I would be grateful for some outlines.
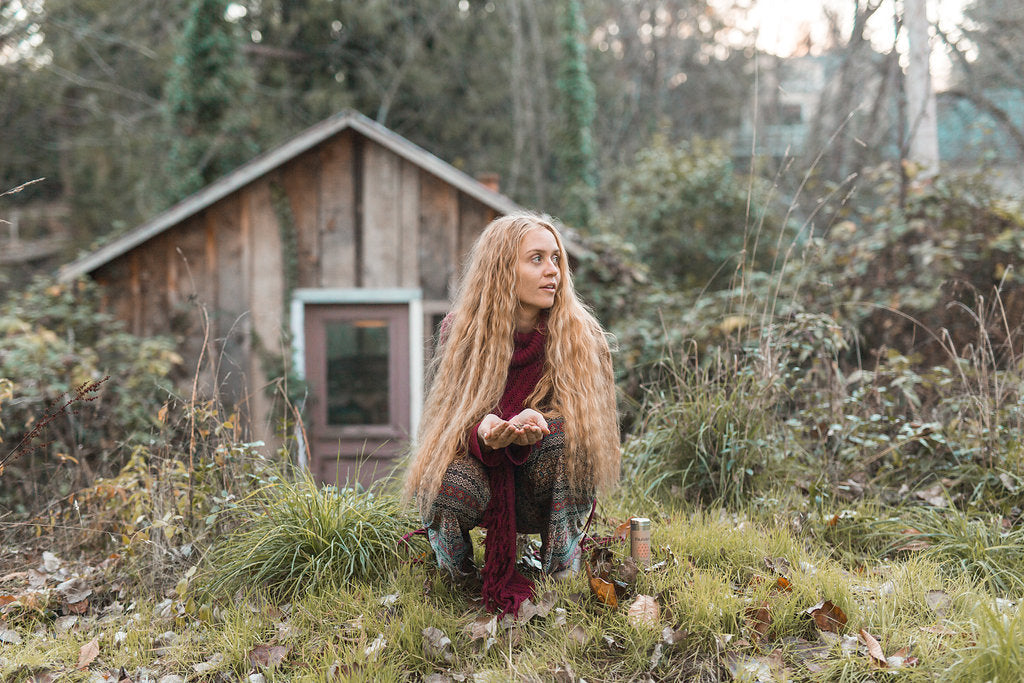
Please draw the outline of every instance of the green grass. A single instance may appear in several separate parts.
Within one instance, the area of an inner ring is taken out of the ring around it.
[[[384,576],[408,556],[407,545],[401,541],[403,535],[419,526],[418,521],[391,495],[349,487],[318,486],[307,476],[292,482],[283,481],[263,489],[250,504],[236,513],[244,520],[241,527],[217,544],[209,555],[206,587],[213,596],[260,587],[273,599],[284,601],[306,592],[320,592],[331,586],[342,586],[354,579],[372,579]]]
[[[279,517],[287,511],[342,514],[345,492],[292,489],[285,510],[269,505],[289,488],[263,499],[267,514],[254,522],[263,535],[249,537],[255,526],[232,538],[236,564],[213,565],[250,589],[211,600],[186,581],[158,613],[156,596],[124,595],[125,614],[102,614],[103,599],[67,633],[58,632],[52,617],[64,609],[57,602],[41,612],[8,611],[5,624],[23,637],[22,645],[0,649],[0,680],[26,680],[31,671],[55,671],[69,681],[89,681],[91,674],[123,667],[138,681],[140,672],[187,675],[190,680],[241,680],[260,670],[268,681],[403,680],[436,674],[478,676],[478,680],[552,680],[560,666],[587,680],[731,680],[729,661],[761,661],[777,649],[789,680],[883,680],[864,652],[826,643],[823,657],[809,667],[800,649],[823,645],[807,610],[825,599],[835,603],[848,617],[845,635],[855,638],[861,628],[877,638],[887,656],[906,646],[919,661],[884,680],[1015,680],[1024,653],[1024,621],[1014,603],[1000,601],[990,582],[971,571],[958,571],[941,557],[916,552],[869,558],[856,567],[811,533],[794,530],[784,514],[758,516],[712,511],[688,511],[665,506],[656,517],[652,538],[655,562],[667,562],[660,570],[640,573],[615,608],[600,604],[582,575],[559,583],[538,576],[538,595],[552,590],[556,596],[553,612],[508,629],[499,626],[493,643],[472,639],[466,629],[484,613],[428,564],[397,560],[365,574],[348,561],[331,568],[336,555],[323,555],[306,575],[290,564],[272,563],[252,575],[254,557],[284,558],[282,538],[273,538],[246,554],[240,538],[270,539],[270,519],[286,530],[298,520]],[[627,608],[639,594],[656,596],[661,611],[656,628],[631,622]],[[768,604],[772,621],[763,640],[752,631],[747,619],[752,607]],[[283,661],[274,668],[260,668],[251,659],[255,647],[283,647]],[[425,650],[423,630],[438,628],[451,640],[446,656]],[[101,656],[85,671],[75,671],[80,647],[98,636]],[[626,495],[608,501],[602,510],[640,511]],[[594,535],[610,535],[620,518],[598,519]],[[665,643],[664,628],[687,632],[681,643]],[[177,634],[171,648],[157,650],[159,638],[167,631]],[[611,546],[616,564],[625,559],[629,549],[625,543]],[[358,498],[362,505],[387,506],[386,497]],[[303,590],[282,591],[281,576],[304,586]],[[779,571],[787,574],[790,590],[778,589]],[[910,516],[914,509],[889,511]],[[369,514],[359,507],[358,520]]]

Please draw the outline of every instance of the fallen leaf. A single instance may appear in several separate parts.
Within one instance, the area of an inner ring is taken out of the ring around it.
[[[660,607],[657,601],[653,596],[645,595],[638,595],[628,609],[627,617],[630,623],[635,626],[643,626],[656,627],[660,616]]]
[[[520,605],[514,619],[511,621],[510,626],[516,624],[525,624],[538,614],[538,607],[529,599],[525,599]]]
[[[440,657],[449,662],[452,662],[452,654],[450,651],[451,641],[442,630],[433,627],[428,627],[423,629],[423,645],[424,655],[429,659]]]
[[[375,639],[364,651],[365,656],[372,661],[376,659],[376,658],[386,645],[388,643],[381,632]]]
[[[890,669],[897,669],[907,667],[916,666],[918,659],[910,655],[910,647],[904,647],[894,653],[885,659]]]
[[[830,601],[825,600],[806,610],[805,613],[811,616],[819,630],[827,632],[833,632],[838,633],[847,626],[847,618],[844,612]]]
[[[42,571],[52,574],[58,571],[61,566],[61,561],[59,557],[52,553],[45,550],[42,554],[43,562]]]
[[[581,644],[585,644],[589,641],[589,637],[585,629],[581,626],[577,624],[572,627],[569,631],[568,636],[572,639]]]
[[[778,576],[776,583],[776,588],[781,591],[787,592],[791,592],[792,588],[790,581],[784,576]]]
[[[60,594],[64,601],[68,603],[79,603],[87,599],[93,593],[92,589],[88,587],[82,578],[76,577],[60,583],[56,588],[57,593]]]
[[[745,615],[745,626],[752,631],[752,640],[756,641],[765,639],[771,624],[772,619],[770,611],[770,604],[766,600],[756,607],[752,606],[747,609]]]
[[[861,628],[859,635],[867,650],[871,662],[881,668],[887,668],[887,661],[879,642],[865,630]]]
[[[947,507],[949,502],[942,484],[936,484],[929,488],[921,490],[915,492],[915,496],[933,506],[941,508]]]
[[[95,660],[99,653],[98,638],[94,638],[80,648],[78,662],[76,666],[76,670],[82,670],[86,668]]]
[[[383,596],[378,601],[381,606],[387,607],[396,604],[400,596],[398,593],[394,593]]]
[[[89,604],[89,600],[84,600],[74,603],[68,603],[67,608],[70,613],[74,615],[83,615],[88,612]]]
[[[631,556],[627,556],[623,562],[619,569],[619,575],[626,583],[631,584],[635,583],[638,572],[638,568],[634,560]]]
[[[668,645],[673,645],[685,639],[688,635],[688,631],[684,630],[677,630],[667,625],[662,632],[662,641]]]
[[[223,653],[218,652],[212,655],[207,661],[195,664],[192,667],[196,674],[206,674],[218,668],[223,661],[224,657]]]
[[[593,574],[588,564],[586,568],[592,593],[597,597],[600,602],[613,608],[617,608],[618,604],[618,598],[617,598],[614,584]]]
[[[622,645],[616,642],[614,638],[606,634],[602,636],[604,641],[609,648],[619,650],[625,650],[625,646]]]
[[[925,593],[925,601],[929,608],[939,617],[943,617],[948,610],[951,600],[949,595],[943,591],[939,590],[930,590]]]
[[[613,537],[616,540],[624,541],[629,540],[632,516],[617,527]]]
[[[471,642],[476,640],[488,638],[495,638],[497,635],[497,616],[483,616],[479,617],[469,624],[467,626],[465,630],[470,637]]]
[[[659,642],[655,647],[655,648],[650,658],[649,663],[649,668],[652,670],[656,668],[660,662],[662,658],[663,654],[663,645]]]
[[[541,597],[540,603],[537,606],[537,617],[546,618],[557,603],[558,599],[557,592],[550,590],[544,593]]]
[[[277,645],[260,644],[253,648],[248,655],[249,661],[255,666],[273,668],[279,665],[286,658],[288,651],[288,647]]]
[[[0,632],[0,643],[4,643],[17,645],[22,643],[22,638],[16,631],[8,629],[2,629]]]
[[[758,683],[773,683],[777,680],[774,675],[771,664],[762,658],[750,657],[733,652],[728,652],[725,656],[726,666],[734,680],[752,681]]]

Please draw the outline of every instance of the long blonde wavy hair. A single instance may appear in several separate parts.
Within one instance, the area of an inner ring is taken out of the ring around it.
[[[543,373],[525,404],[549,417],[564,417],[569,484],[574,488],[607,490],[619,479],[620,443],[610,349],[602,327],[574,291],[562,238],[548,217],[525,213],[502,216],[489,223],[475,242],[459,284],[445,330],[429,372],[430,382],[418,435],[406,476],[404,491],[406,499],[415,496],[425,517],[438,493],[444,473],[453,460],[467,452],[470,429],[489,413],[495,411],[502,395],[514,349],[513,338],[518,304],[516,268],[520,244],[527,233],[537,228],[547,229],[555,238],[559,252],[560,282],[547,318],[547,335]]]

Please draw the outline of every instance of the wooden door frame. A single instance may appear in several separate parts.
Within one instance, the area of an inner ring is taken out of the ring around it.
[[[307,305],[364,305],[399,304],[408,306],[409,354],[409,408],[410,434],[416,434],[422,408],[424,386],[423,357],[423,323],[424,317],[421,289],[401,288],[376,289],[342,288],[332,289],[297,289],[293,291],[290,306],[290,327],[292,339],[292,354],[293,370],[305,381],[306,351],[305,326],[305,309]],[[297,429],[299,467],[309,468],[306,445],[301,429]]]

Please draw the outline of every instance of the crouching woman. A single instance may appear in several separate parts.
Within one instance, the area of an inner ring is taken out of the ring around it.
[[[530,213],[500,217],[490,223],[474,244],[451,311],[443,323],[419,431],[405,482],[406,495],[415,497],[439,566],[457,578],[475,572],[470,530],[477,526],[486,527],[482,589],[485,606],[491,611],[516,613],[521,602],[532,595],[532,583],[516,571],[516,533],[540,533],[543,571],[551,574],[571,568],[579,555],[583,529],[597,491],[611,487],[618,480],[620,457],[615,391],[610,352],[603,329],[574,292],[562,238],[550,220]]]

